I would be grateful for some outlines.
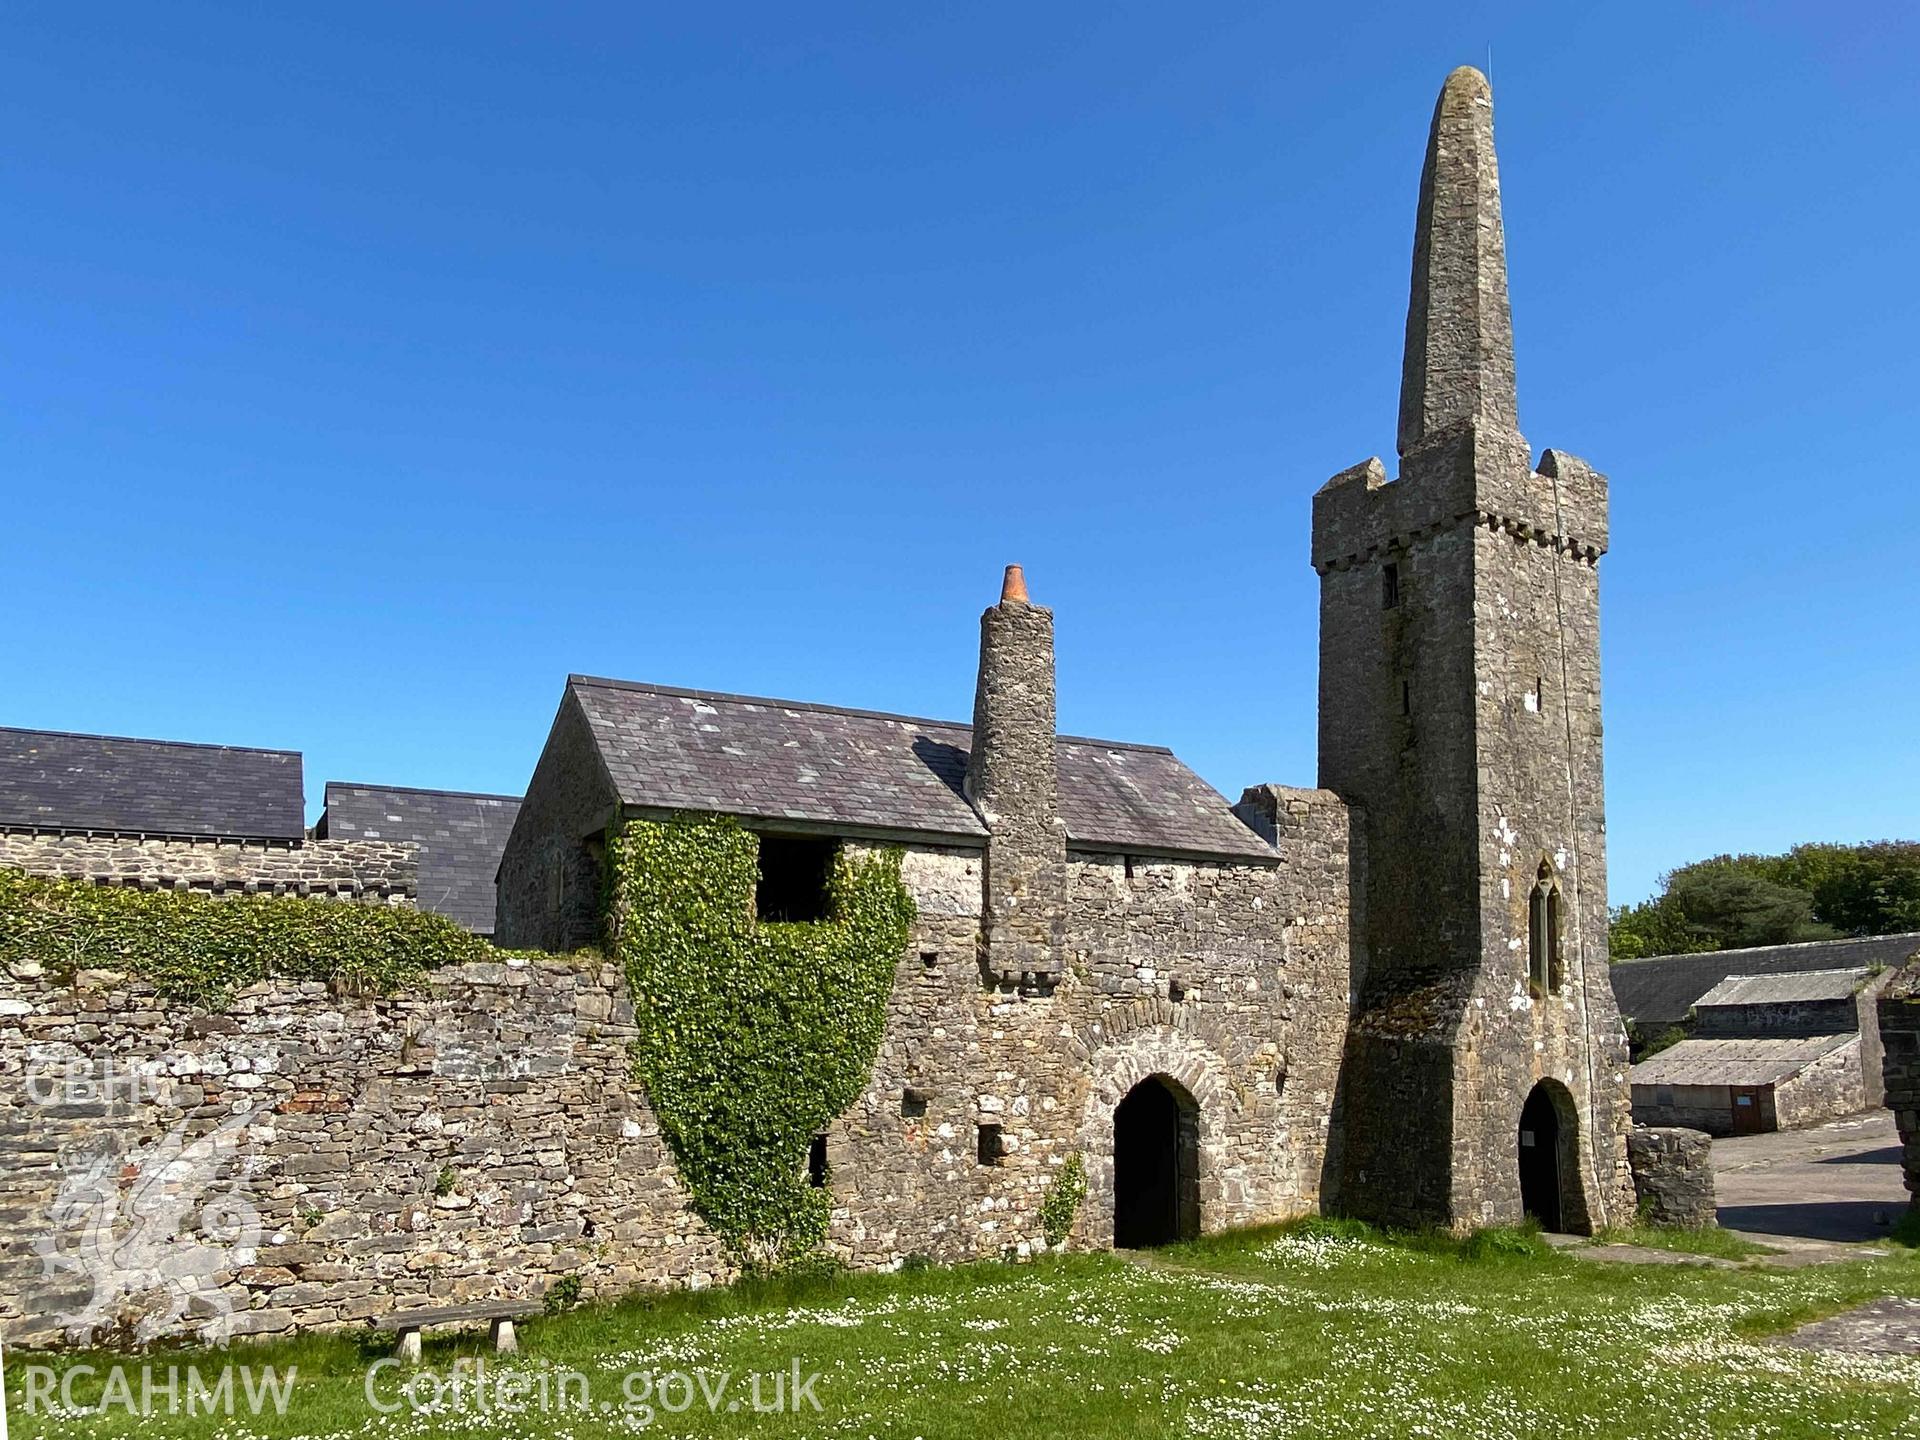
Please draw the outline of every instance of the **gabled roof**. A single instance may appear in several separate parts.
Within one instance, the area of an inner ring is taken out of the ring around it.
[[[568,688],[584,713],[622,804],[647,811],[709,811],[844,833],[980,846],[988,831],[962,792],[970,742],[969,725],[835,707],[571,676]],[[1277,853],[1234,816],[1224,799],[1165,748],[1060,736],[1057,753],[1061,805],[1070,845],[1092,850],[1273,863]]]
[[[1857,1034],[1836,1034],[1810,1037],[1687,1039],[1631,1067],[1629,1078],[1632,1085],[1765,1085],[1785,1080],[1808,1065],[1859,1039]]]
[[[1621,961],[1608,968],[1622,1017],[1637,1021],[1641,1027],[1679,1023],[1709,990],[1730,975],[1760,975],[1859,967],[1896,967],[1920,949],[1920,933],[1863,937]]]
[[[193,839],[298,842],[305,836],[302,756],[296,752],[8,728],[0,728],[0,828],[56,833],[93,833]]]
[[[329,782],[326,786],[326,809],[315,833],[325,838],[405,841],[419,849],[418,907],[444,915],[478,934],[491,935],[495,927],[496,873],[521,803],[520,797]]]
[[[1771,975],[1732,975],[1717,984],[1696,1002],[1696,1008],[1842,1000],[1853,998],[1871,974],[1866,966]]]

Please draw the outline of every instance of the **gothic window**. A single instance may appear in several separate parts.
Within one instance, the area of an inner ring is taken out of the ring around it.
[[[1529,905],[1529,982],[1538,993],[1558,992],[1562,985],[1560,888],[1551,864],[1543,859],[1538,870]]]

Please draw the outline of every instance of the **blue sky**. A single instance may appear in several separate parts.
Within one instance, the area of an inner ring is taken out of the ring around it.
[[[327,778],[514,792],[525,784],[569,670],[950,717],[969,713],[979,614],[1012,559],[1056,613],[1063,730],[1170,744],[1220,789],[1315,778],[1316,580],[1307,563],[1309,496],[1329,474],[1392,446],[1415,194],[1430,107],[1449,67],[1492,59],[1525,433],[1611,473],[1614,551],[1602,564],[1612,898],[1639,899],[1666,867],[1719,850],[1920,834],[1920,670],[1913,595],[1920,187],[1920,18],[1904,6],[1409,4],[1349,15],[1273,5],[16,5],[0,55],[0,482],[5,484],[0,723],[301,748],[313,807]]]

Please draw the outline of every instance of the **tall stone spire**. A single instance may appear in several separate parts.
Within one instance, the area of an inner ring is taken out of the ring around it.
[[[1421,184],[1406,334],[1397,448],[1403,457],[1427,440],[1473,420],[1517,433],[1516,387],[1498,172],[1493,139],[1491,90],[1486,78],[1476,69],[1461,66],[1447,77],[1434,112]]]

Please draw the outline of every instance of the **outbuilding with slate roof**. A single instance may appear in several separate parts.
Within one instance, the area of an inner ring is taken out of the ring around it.
[[[325,808],[313,831],[316,839],[396,841],[412,844],[418,852],[417,908],[442,914],[477,934],[490,936],[495,928],[495,883],[500,859],[520,806],[520,797],[328,781],[325,790]]]
[[[1877,1107],[1884,1101],[1882,1044],[1876,999],[1893,971],[1865,966],[1728,975],[1699,997],[1693,1008],[1691,1036],[1635,1063],[1630,1072],[1635,1120],[1647,1125],[1681,1125],[1715,1134],[1750,1133],[1803,1126]]]
[[[0,830],[32,834],[296,844],[305,836],[302,757],[299,752],[0,727]]]
[[[1165,747],[1056,734],[1051,612],[1029,602],[1016,566],[983,621],[972,724],[571,675],[500,863],[497,940],[504,946],[564,951],[599,939],[605,844],[623,821],[730,815],[759,837],[759,919],[820,919],[833,855],[897,846],[917,917],[899,965],[878,1065],[865,1098],[821,1140],[837,1206],[863,1216],[849,1258],[879,1261],[899,1251],[966,1255],[993,1248],[997,1213],[1037,1203],[1055,1165],[1079,1151],[1087,1164],[1091,1233],[1141,1244],[1299,1213],[1319,1203],[1352,971],[1348,810],[1330,793],[1259,786],[1233,805]],[[1153,1158],[1150,1182],[1129,1147]]]

